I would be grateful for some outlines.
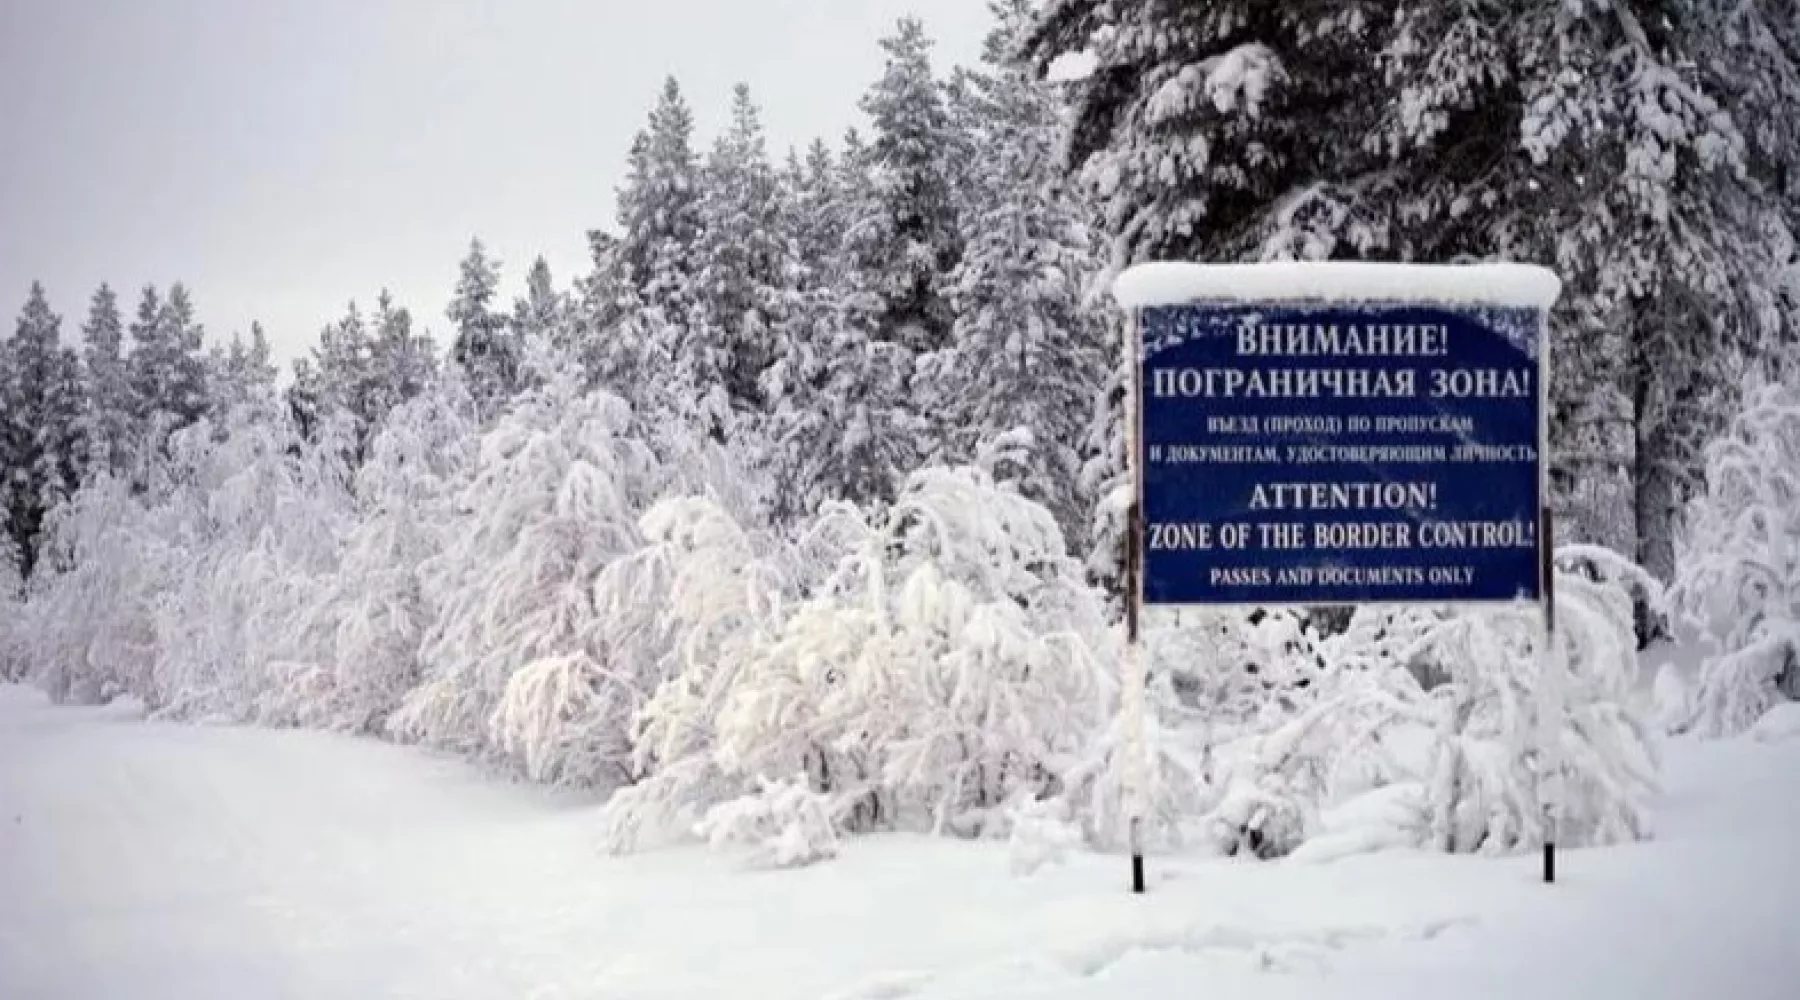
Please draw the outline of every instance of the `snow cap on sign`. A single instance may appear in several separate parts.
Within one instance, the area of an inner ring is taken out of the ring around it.
[[[1185,262],[1160,262],[1137,265],[1121,273],[1111,286],[1114,298],[1127,310],[1201,302],[1284,302],[1311,301],[1473,304],[1549,309],[1560,295],[1561,281],[1553,271],[1539,266],[1515,263],[1431,264],[1343,261],[1317,262],[1286,261],[1259,263],[1204,264]]]

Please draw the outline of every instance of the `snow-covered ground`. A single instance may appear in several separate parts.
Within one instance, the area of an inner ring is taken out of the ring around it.
[[[1467,998],[1751,1000],[1800,996],[1800,737],[1671,746],[1658,840],[1640,846],[1565,854],[1561,885],[1538,885],[1535,858],[1496,860],[1389,854],[1322,864],[1154,861],[1150,895],[1126,894],[1122,859],[1082,856],[1028,878],[1010,875],[1004,847],[893,836],[852,841],[839,861],[800,871],[754,872],[698,849],[614,859],[596,852],[593,813],[582,802],[494,782],[462,763],[395,746],[316,733],[146,725],[124,709],[53,709],[34,691],[0,687],[0,999],[112,1000],[466,998],[1082,998]]]

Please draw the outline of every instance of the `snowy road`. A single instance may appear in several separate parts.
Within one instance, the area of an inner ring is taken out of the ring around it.
[[[109,1000],[467,998],[822,998],[1383,997],[1414,996],[1762,1000],[1800,996],[1800,863],[1800,743],[1683,747],[1671,760],[1669,815],[1658,843],[1567,857],[1568,882],[1550,890],[1532,883],[1532,862],[1389,855],[1324,865],[1158,864],[1152,895],[1136,900],[1121,892],[1116,859],[1081,858],[1032,880],[1009,876],[1002,849],[897,837],[858,842],[840,862],[794,873],[742,873],[728,860],[686,850],[619,860],[595,853],[593,814],[580,804],[484,780],[465,765],[402,748],[320,734],[144,725],[122,710],[52,709],[34,692],[0,686],[0,999]]]

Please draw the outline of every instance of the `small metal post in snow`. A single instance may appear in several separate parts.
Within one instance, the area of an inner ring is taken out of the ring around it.
[[[1542,640],[1539,653],[1540,681],[1540,711],[1546,719],[1540,727],[1542,766],[1540,781],[1545,834],[1543,846],[1542,877],[1546,884],[1555,883],[1556,845],[1561,807],[1562,784],[1560,747],[1563,723],[1563,708],[1561,666],[1556,647],[1554,540],[1554,516],[1546,505],[1540,514]]]
[[[1139,335],[1134,314],[1127,336],[1131,360],[1127,467],[1132,492],[1127,521],[1124,586],[1126,601],[1126,643],[1121,690],[1122,708],[1127,714],[1127,775],[1128,844],[1131,857],[1131,892],[1142,895],[1146,890],[1143,837],[1147,774],[1147,691],[1141,631],[1141,612],[1143,592],[1143,521],[1142,488],[1141,365]]]

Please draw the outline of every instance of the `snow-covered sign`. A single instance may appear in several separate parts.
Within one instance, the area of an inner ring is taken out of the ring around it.
[[[1499,602],[1540,599],[1539,513],[1544,491],[1546,314],[1561,290],[1553,272],[1523,264],[1417,265],[1330,262],[1227,265],[1153,264],[1128,270],[1114,285],[1115,297],[1135,314],[1138,335],[1136,464],[1141,515],[1141,599],[1145,606]]]

